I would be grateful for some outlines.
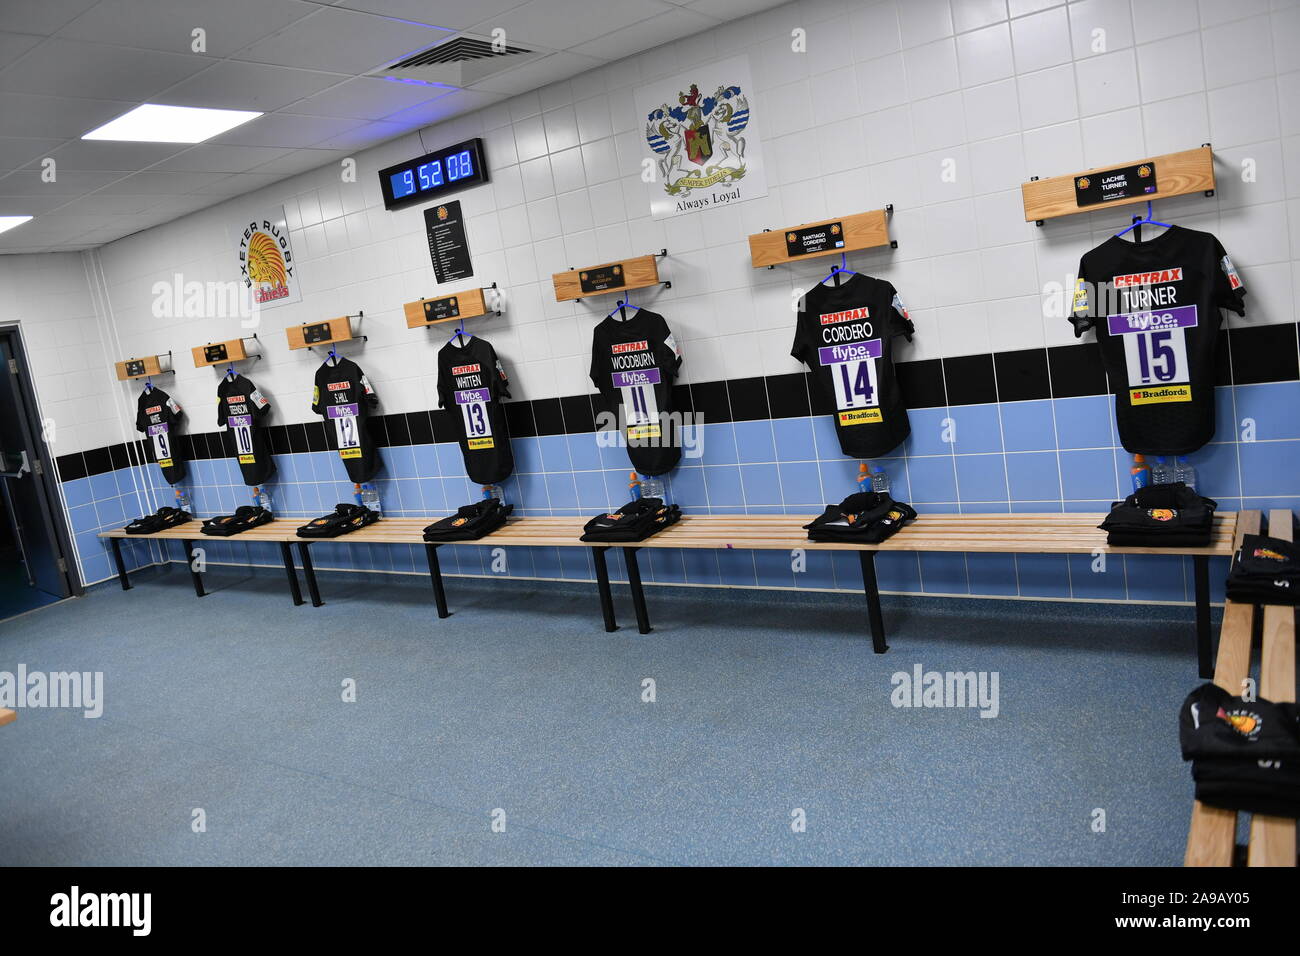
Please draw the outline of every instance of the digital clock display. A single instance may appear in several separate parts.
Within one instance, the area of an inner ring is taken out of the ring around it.
[[[390,210],[418,202],[427,202],[452,191],[487,182],[488,179],[481,139],[474,139],[380,171],[380,181],[386,208]]]

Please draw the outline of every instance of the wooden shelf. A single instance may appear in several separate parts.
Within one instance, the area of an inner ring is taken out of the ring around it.
[[[327,345],[354,339],[351,326],[351,316],[342,316],[319,322],[287,327],[285,330],[290,350],[297,350],[320,345]]]
[[[1212,193],[1216,188],[1212,148],[1207,144],[1199,148],[1140,159],[1132,162],[1085,170],[1071,174],[1029,181],[1021,184],[1025,221],[1041,223],[1047,219],[1199,192]],[[1155,181],[1155,189],[1132,196],[1079,204],[1078,188],[1081,180],[1088,180],[1093,187],[1108,173],[1138,170],[1137,176],[1144,166]]]
[[[458,322],[464,319],[485,315],[488,311],[485,293],[482,288],[474,288],[442,297],[423,299],[404,304],[404,311],[408,328],[419,328],[449,322]]]
[[[882,246],[896,247],[896,243],[890,239],[888,231],[888,218],[892,211],[892,205],[882,209],[749,235],[749,242],[753,268],[767,267]]]
[[[160,355],[152,355],[138,358],[133,358],[115,363],[115,369],[118,380],[124,381],[138,378],[163,374]]]
[[[245,360],[249,357],[246,349],[245,340],[242,338],[192,347],[192,354],[195,366],[197,368]]]
[[[642,256],[553,274],[553,282],[557,301],[575,300],[594,296],[625,292],[629,290],[653,286],[661,283],[657,266],[657,255],[651,254]],[[665,250],[658,255],[666,255]]]

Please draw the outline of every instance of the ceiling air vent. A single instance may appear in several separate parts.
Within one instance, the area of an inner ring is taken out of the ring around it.
[[[549,52],[541,52],[507,44],[495,48],[491,39],[462,34],[375,71],[372,76],[441,84],[464,88],[472,85],[489,76],[544,56]]]

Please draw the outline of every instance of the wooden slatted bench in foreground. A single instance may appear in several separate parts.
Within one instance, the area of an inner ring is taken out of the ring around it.
[[[0,726],[14,722],[17,716],[16,711],[5,708],[0,708]]]
[[[1260,607],[1228,600],[1225,605],[1214,678],[1216,684],[1233,695],[1241,695],[1251,671],[1253,638],[1256,621],[1260,621],[1261,633],[1258,696],[1277,702],[1296,701],[1295,608],[1271,605]],[[1231,866],[1237,860],[1237,812],[1194,802],[1185,858],[1185,866]],[[1252,813],[1245,862],[1250,866],[1295,866],[1297,861],[1297,835],[1296,820]],[[1270,511],[1267,534],[1285,540],[1292,539],[1292,514],[1288,509]],[[1239,547],[1241,535],[1260,533],[1261,514],[1257,511],[1243,511],[1238,519],[1236,543]]]
[[[511,519],[505,527],[482,539],[457,544],[488,546],[586,547],[592,549],[606,631],[616,629],[605,554],[612,546],[623,550],[639,631],[649,633],[650,623],[636,554],[641,548],[843,551],[858,551],[874,649],[880,654],[887,650],[874,562],[876,551],[1080,554],[1143,554],[1184,555],[1193,557],[1198,658],[1202,678],[1211,674],[1211,649],[1208,557],[1232,555],[1236,514],[1217,515],[1210,545],[1200,548],[1108,547],[1105,532],[1098,529],[1100,515],[1054,513],[1050,514],[924,515],[880,545],[809,541],[802,527],[812,516],[779,515],[689,516],[645,541],[630,544],[580,542],[583,517],[527,517]],[[360,544],[424,544],[439,616],[449,616],[436,545],[423,542],[422,531],[431,518],[386,518],[373,525],[336,539],[299,539],[294,532],[304,519],[279,519],[230,540],[279,542],[295,605],[302,603],[289,545],[296,541],[314,607],[322,604],[308,546],[320,540]],[[202,537],[197,521],[150,536],[185,541],[187,558],[192,552],[192,542]],[[119,545],[126,532],[114,531],[100,535],[111,539],[122,588],[129,588]],[[191,568],[197,594],[204,594],[200,575]]]

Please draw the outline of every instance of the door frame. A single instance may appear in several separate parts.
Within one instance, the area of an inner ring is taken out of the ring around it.
[[[76,563],[76,553],[69,527],[58,475],[49,445],[44,441],[39,408],[33,385],[33,378],[27,357],[20,324],[0,324],[0,340],[6,343],[17,364],[17,372],[12,376],[24,406],[25,428],[34,446],[28,449],[39,498],[58,553],[55,557],[63,561],[62,573],[70,596],[82,596],[85,592]],[[10,374],[10,369],[0,368],[0,374]]]

